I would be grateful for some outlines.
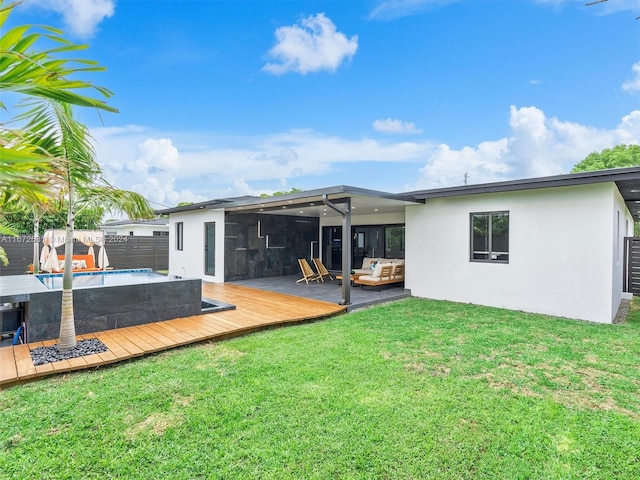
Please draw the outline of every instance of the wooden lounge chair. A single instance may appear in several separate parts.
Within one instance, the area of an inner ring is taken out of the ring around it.
[[[313,258],[313,262],[317,271],[319,278],[323,283],[324,281],[324,276],[328,276],[331,281],[335,280],[319,258]]]
[[[308,284],[310,280],[315,280],[317,283],[319,279],[319,275],[313,271],[311,267],[305,258],[300,258],[302,259],[298,259],[299,264],[302,272],[303,278],[297,280],[296,283],[301,283],[299,282],[304,281]]]

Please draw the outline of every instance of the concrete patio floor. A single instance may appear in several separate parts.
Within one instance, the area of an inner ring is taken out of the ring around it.
[[[228,282],[227,283],[297,296],[300,297],[324,301],[338,304],[342,298],[342,284],[337,280],[332,281],[325,277],[325,283],[312,281],[308,285],[304,282],[296,283],[300,275],[285,276]],[[411,291],[399,284],[382,286],[380,291],[370,287],[351,286],[351,304],[347,306],[347,311],[404,298],[411,296]]]

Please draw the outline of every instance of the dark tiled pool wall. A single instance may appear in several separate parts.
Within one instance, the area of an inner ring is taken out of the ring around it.
[[[167,282],[80,289],[74,291],[74,316],[77,334],[82,334],[201,314],[202,299],[201,292],[201,279],[176,279]],[[31,294],[27,312],[28,320],[28,340],[31,342],[57,338],[59,334],[61,309],[61,290]]]

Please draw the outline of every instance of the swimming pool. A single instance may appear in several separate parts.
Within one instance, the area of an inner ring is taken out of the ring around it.
[[[160,274],[148,269],[137,269],[133,270],[117,270],[102,272],[80,272],[74,274],[73,289],[74,316],[77,335],[197,315],[202,312],[202,281],[198,279],[190,279]],[[60,326],[62,274],[44,274],[37,276],[40,284],[47,288],[35,289],[22,300],[25,304],[28,341],[32,342],[57,338]]]
[[[78,289],[95,287],[131,285],[141,283],[150,283],[171,281],[173,277],[154,272],[150,269],[130,269],[128,270],[116,270],[100,272],[81,272],[73,274],[73,288]],[[62,290],[63,274],[42,274],[37,276],[40,281],[50,290]]]

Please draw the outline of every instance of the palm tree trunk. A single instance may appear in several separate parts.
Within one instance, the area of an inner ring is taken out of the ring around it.
[[[39,216],[36,214],[34,214],[34,241],[33,264],[33,274],[39,274]]]
[[[63,279],[62,302],[60,330],[60,336],[58,346],[59,350],[67,350],[76,346],[76,340],[75,325],[73,303],[73,269],[72,265],[73,249],[73,232],[74,228],[73,197],[73,189],[70,189],[69,196],[69,205],[65,235],[65,257]]]

